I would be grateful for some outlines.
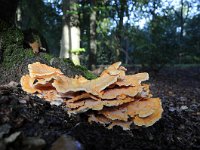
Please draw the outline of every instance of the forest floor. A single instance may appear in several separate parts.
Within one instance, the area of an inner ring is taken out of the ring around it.
[[[20,85],[0,86],[0,150],[30,150],[47,149],[58,150],[62,148],[63,143],[68,150],[115,150],[160,149],[200,149],[200,67],[188,67],[186,68],[169,68],[163,69],[158,75],[152,75],[149,82],[153,96],[161,98],[164,111],[161,121],[160,120],[152,126],[147,128],[132,126],[130,131],[124,131],[119,127],[109,130],[98,124],[88,124],[84,115],[69,117],[61,106],[53,106],[39,98],[29,95],[22,91]]]

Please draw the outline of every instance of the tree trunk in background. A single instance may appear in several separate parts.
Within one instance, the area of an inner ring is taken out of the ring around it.
[[[184,24],[184,18],[183,13],[184,5],[183,0],[181,0],[181,4],[180,17],[180,28],[181,26],[180,31],[180,43],[182,43],[183,36]]]
[[[155,44],[157,40],[160,40],[156,38],[157,30],[157,22],[156,20],[157,16],[156,11],[157,7],[156,2],[158,1],[153,1],[152,8],[150,11],[150,12],[152,16],[152,21],[151,19],[152,25],[150,31],[151,42],[154,44]],[[155,65],[154,61],[155,63],[154,57],[150,57],[150,64],[153,69]],[[151,56],[155,55],[154,54],[154,48],[151,48],[150,53]]]
[[[93,7],[92,11],[90,15],[90,42],[89,46],[90,44],[89,51],[89,69],[95,69],[96,61],[97,58],[96,57],[97,50],[96,39],[96,10],[94,9],[95,3],[95,1],[93,0],[91,2],[91,7]]]
[[[80,65],[80,62],[78,54],[71,52],[74,50],[80,49],[80,33],[79,22],[78,13],[73,13],[70,11],[74,11],[73,12],[77,10],[76,3],[77,5],[77,0],[63,0],[63,27],[61,43],[60,58],[70,58],[76,65]]]
[[[184,18],[184,1],[182,0],[180,0],[180,8],[177,12],[177,10],[175,10],[175,15],[176,13],[178,20],[179,18],[179,22],[178,26],[180,27],[179,42],[179,50],[177,58],[178,56],[179,58],[179,63],[181,63],[181,56],[183,53],[182,54],[183,48],[183,35],[184,27],[184,23],[185,21],[183,20],[187,18]]]
[[[122,47],[122,34],[121,36],[123,29],[123,24],[124,18],[125,8],[126,2],[127,4],[126,0],[121,0],[119,1],[120,3],[120,7],[119,5],[120,9],[119,7],[118,12],[119,20],[117,30],[117,36],[119,43],[119,48],[117,49],[116,50],[117,59],[119,59],[121,54],[123,53],[121,51]]]
[[[184,12],[183,14],[184,5],[183,0],[181,0],[180,4],[181,2],[181,6],[180,10],[181,8],[180,13],[180,33],[179,40],[180,44],[179,49],[179,54],[180,56],[183,50],[183,38],[184,24]],[[181,59],[180,58],[179,63],[181,63]]]
[[[15,24],[17,28],[21,29],[22,27],[22,13],[21,6],[21,2],[19,1],[16,11],[15,20]]]
[[[118,35],[121,41],[122,36],[121,38],[121,33],[123,29],[123,21],[125,10],[125,8],[126,0],[120,0],[120,4],[119,17],[119,18],[118,32],[120,32],[118,34],[120,35]]]

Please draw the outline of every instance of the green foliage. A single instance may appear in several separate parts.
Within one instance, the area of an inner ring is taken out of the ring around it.
[[[53,55],[46,53],[45,53],[41,56],[43,56],[43,58],[49,62],[51,61],[52,58],[53,60],[54,56]]]
[[[164,66],[168,64],[185,63],[199,63],[200,55],[200,44],[199,40],[200,36],[200,27],[198,26],[200,19],[199,14],[195,15],[190,18],[186,18],[186,13],[190,13],[185,11],[185,3],[184,1],[183,20],[183,37],[178,29],[181,25],[181,18],[179,10],[175,10],[172,6],[166,7],[162,5],[162,1],[156,0],[158,1],[141,1],[133,3],[129,8],[133,8],[137,14],[132,13],[136,16],[131,19],[137,22],[137,20],[143,17],[147,17],[148,21],[143,29],[139,28],[134,24],[128,22],[130,18],[123,26],[120,33],[121,41],[119,38],[119,13],[125,13],[129,17],[126,12],[120,12],[120,1],[116,1],[110,4],[108,4],[114,8],[111,13],[107,16],[102,17],[103,15],[98,16],[97,27],[97,44],[98,48],[97,55],[97,63],[102,64],[107,64],[117,60],[116,56],[120,53],[120,61],[125,62],[125,54],[121,53],[123,50],[127,52],[131,62],[152,68],[154,70],[159,70]],[[192,7],[192,4],[188,5],[186,10],[193,9],[188,7]],[[131,3],[131,1],[127,1],[127,3]],[[187,2],[189,4],[191,3],[188,0]],[[117,25],[114,24],[116,20]],[[112,13],[116,15],[112,16]],[[112,19],[113,16],[114,22]]]
[[[192,62],[196,63],[200,63],[200,40],[199,42],[200,36],[200,25],[199,27],[200,21],[200,14],[197,15],[187,21],[186,31],[185,31],[187,35],[185,38],[185,42],[184,44],[185,50],[183,55],[181,59],[183,59],[180,61],[184,62],[184,63],[189,61],[190,63]],[[189,58],[185,56],[190,55],[190,58]],[[185,57],[187,58],[184,58]]]
[[[167,64],[171,63],[175,63],[173,61],[178,57],[179,51],[177,41],[176,28],[173,23],[172,25],[171,18],[169,17],[156,16],[152,22],[150,22],[149,28],[145,31],[135,32],[134,38],[132,42],[135,43],[135,49],[133,52],[133,56],[136,60],[136,64],[137,63],[143,64],[143,66],[147,65],[148,66],[155,70],[158,70]]]
[[[118,61],[117,58],[116,54],[119,53],[116,51],[119,51],[119,42],[117,38],[116,38],[114,34],[108,35],[110,36],[104,36],[106,35],[99,34],[98,37],[98,39],[100,39],[103,41],[98,40],[100,41],[97,43],[98,50],[97,55],[97,64],[110,64],[114,62]]]
[[[85,48],[81,48],[77,49],[72,49],[71,52],[77,54],[77,55],[83,52],[85,52]]]
[[[96,14],[96,26],[97,64],[109,64],[116,61],[121,61],[126,62],[126,56],[124,52],[127,52],[129,58],[129,63],[141,64],[144,66],[148,66],[154,69],[159,69],[167,64],[186,63],[200,63],[200,25],[200,16],[198,12],[191,11],[195,5],[198,7],[197,2],[193,1],[183,0],[183,5],[180,4],[180,8],[176,8],[167,1],[155,0],[139,0],[133,1],[129,0],[125,1],[118,0],[110,1],[86,1],[80,0],[73,4],[73,9],[67,12],[69,14],[79,16],[79,26],[81,30],[81,45],[84,49],[71,50],[76,54],[86,50],[82,54],[83,62],[87,65],[90,52],[90,16],[95,10]],[[47,40],[51,53],[58,54],[58,51],[61,37],[62,23],[62,18],[61,11],[62,5],[60,0],[50,1],[53,2],[39,0],[37,1],[30,1],[22,0],[21,4],[24,14],[22,28],[38,28]],[[141,19],[145,19],[146,22],[143,28],[137,27]],[[181,28],[182,33],[177,29]]]

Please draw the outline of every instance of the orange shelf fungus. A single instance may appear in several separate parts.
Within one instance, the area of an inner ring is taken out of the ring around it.
[[[110,76],[115,75],[119,75],[121,70],[119,70],[119,68],[121,64],[121,62],[117,62],[115,63],[110,66],[105,70],[102,72],[100,76],[102,77],[103,76],[109,76],[112,75]]]
[[[108,129],[112,129],[114,126],[118,126],[122,127],[123,130],[130,130],[130,126],[132,123],[132,121],[128,121],[114,120],[109,119],[102,115],[97,115],[91,114],[90,116],[89,114],[88,122],[90,123],[94,122],[99,123],[108,128]]]
[[[90,93],[94,95],[100,95],[98,94],[108,86],[112,84],[117,81],[117,76],[113,76],[105,77],[107,76],[100,77],[96,79],[92,80],[83,79],[83,77],[79,78],[70,78],[63,76],[57,76],[52,84],[56,89],[59,92],[64,93],[72,91],[73,92],[82,91],[86,91],[84,92]]]
[[[158,109],[159,109],[160,105],[159,106],[160,100],[161,99],[155,98],[151,98],[147,99],[143,99],[137,100],[133,102],[129,103],[128,107],[127,105],[128,113],[131,117],[135,117],[137,115],[140,117],[146,117],[152,114]]]
[[[125,95],[128,96],[133,97],[142,92],[142,86],[139,86],[135,87],[124,87],[116,88],[105,90],[101,92],[100,97],[103,99],[113,99],[121,95]]]
[[[137,73],[139,74],[132,75],[128,75],[124,77],[124,79],[117,81],[115,84],[119,86],[136,86],[140,85],[142,81],[145,81],[149,79],[149,74],[147,73]]]
[[[44,98],[46,100],[52,102],[50,101],[58,100],[63,101],[63,100],[59,95],[56,90],[45,90],[40,93],[36,95],[39,96],[37,97]]]
[[[113,121],[109,119],[102,115],[89,114],[88,121],[90,123],[94,122],[99,123],[105,126],[108,124],[109,124]]]
[[[40,90],[35,88],[34,85],[34,83],[35,79],[30,77],[29,75],[26,75],[22,77],[20,81],[21,85],[22,85],[22,89],[28,93],[31,93],[40,92]]]
[[[55,74],[64,74],[59,70],[61,69],[57,69],[49,66],[45,64],[41,64],[40,62],[35,62],[37,63],[29,64],[28,66],[29,74],[31,78],[38,78],[36,77],[41,78],[46,78],[48,75],[48,77]]]
[[[122,106],[124,107],[116,107],[104,108],[103,110],[99,111],[99,114],[101,114],[105,116],[107,118],[113,120],[117,120],[128,121],[129,115],[128,117],[127,110],[126,106]]]
[[[117,62],[110,66],[105,70],[102,73],[97,79],[89,80],[81,76],[77,76],[74,78],[70,78],[66,76],[58,69],[39,62],[28,64],[29,74],[22,77],[20,82],[23,90],[30,94],[35,94],[39,97],[45,100],[57,105],[62,103],[66,109],[69,115],[74,114],[84,113],[88,116],[88,120],[90,123],[93,122],[99,123],[103,125],[109,129],[111,129],[115,126],[119,126],[123,128],[123,130],[130,130],[130,125],[134,124],[138,126],[143,126],[147,127],[152,125],[159,120],[162,116],[163,111],[161,101],[159,98],[152,98],[148,84],[144,84],[143,81],[149,80],[149,74],[145,72],[132,75],[126,75],[127,68],[121,66],[121,62]],[[86,111],[91,110],[89,115]]]

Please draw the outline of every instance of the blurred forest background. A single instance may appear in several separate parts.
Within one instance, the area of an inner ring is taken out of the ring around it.
[[[80,64],[92,69],[99,65],[110,64],[117,61],[121,61],[125,64],[130,65],[139,65],[145,67],[150,67],[151,69],[158,70],[167,65],[182,64],[200,64],[200,0],[104,0],[100,1],[94,0],[17,0],[12,2],[13,10],[4,10],[2,6],[1,12],[6,11],[16,11],[8,21],[13,24],[18,28],[24,31],[31,29],[37,30],[46,40],[50,54],[60,57],[69,58],[73,60],[75,64]],[[7,0],[1,0],[1,5],[9,5]]]

